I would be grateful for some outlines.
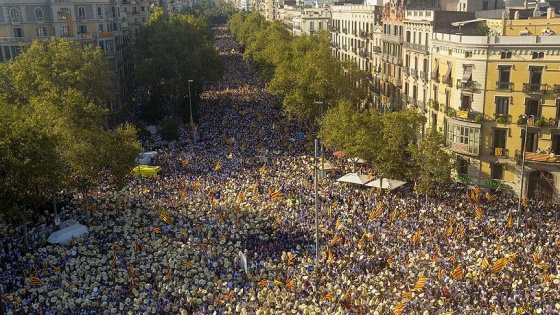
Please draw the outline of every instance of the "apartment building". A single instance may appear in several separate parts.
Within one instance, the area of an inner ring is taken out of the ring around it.
[[[111,88],[115,90],[116,97],[108,102],[109,115],[106,122],[107,126],[115,126],[123,121],[124,109],[128,104],[130,97],[130,74],[131,70],[130,53],[130,46],[131,34],[138,33],[140,26],[147,21],[150,13],[150,0],[77,0],[71,1],[29,0],[1,0],[0,5],[0,62],[4,62],[14,57],[19,53],[21,43],[28,45],[34,40],[47,40],[52,37],[63,38],[89,45],[94,45],[99,47],[105,52],[108,65],[115,74],[115,78],[110,84]]]
[[[462,180],[488,188],[520,194],[523,181],[523,196],[542,200],[558,202],[560,197],[557,192],[559,186],[560,164],[560,104],[560,86],[555,78],[560,72],[560,35],[520,35],[514,27],[513,36],[471,36],[436,33],[432,39],[432,65],[431,115],[436,118],[434,125],[446,134],[447,144],[457,162],[457,176]],[[560,32],[560,19],[549,19],[545,22],[552,34]],[[536,24],[535,20],[518,20],[522,30]]]

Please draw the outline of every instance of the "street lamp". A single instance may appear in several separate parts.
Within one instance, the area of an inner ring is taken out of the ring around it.
[[[194,130],[194,124],[193,120],[192,105],[191,88],[191,82],[192,84],[193,80],[188,80],[189,99],[189,106],[190,118],[190,122],[191,130]]]
[[[526,151],[526,147],[528,131],[528,123],[530,119],[533,119],[533,116],[528,116],[524,115],[523,118],[525,118],[525,131],[523,143],[522,148],[521,147],[522,151],[521,180],[520,193],[519,192],[517,211],[517,221],[516,223],[518,229],[520,225],[521,210],[522,200],[524,187],[525,167]]]
[[[314,166],[315,174],[314,178],[315,200],[315,239],[316,251],[315,268],[315,272],[318,272],[319,262],[319,225],[318,212],[319,208],[318,199],[318,169],[317,165],[318,151],[318,139],[315,139],[314,142],[315,151],[314,162]]]

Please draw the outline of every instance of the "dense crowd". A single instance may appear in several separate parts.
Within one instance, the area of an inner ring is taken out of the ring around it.
[[[66,245],[54,245],[38,240],[29,249],[21,246],[21,227],[7,227],[0,239],[4,245],[0,249],[1,301],[9,314],[396,314],[560,314],[560,231],[553,206],[528,200],[517,227],[516,200],[456,184],[438,188],[426,196],[415,192],[412,184],[384,193],[336,181],[334,174],[319,181],[320,218],[319,223],[320,246],[316,265],[313,162],[311,138],[297,136],[300,125],[280,115],[276,98],[269,94],[242,57],[227,29],[217,29],[217,47],[221,49],[228,74],[201,96],[201,117],[196,144],[189,129],[182,130],[181,139],[175,146],[161,149],[152,162],[163,167],[161,177],[133,179],[121,192],[101,183],[90,195],[91,218],[86,218],[83,201],[77,196],[69,198],[62,215],[66,218],[75,218],[89,227],[89,234]],[[332,157],[340,175],[353,168],[346,160]],[[156,135],[145,146],[163,143]],[[369,173],[368,166],[359,166],[364,173]]]

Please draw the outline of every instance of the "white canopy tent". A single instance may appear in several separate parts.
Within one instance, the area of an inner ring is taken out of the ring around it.
[[[88,228],[83,225],[79,224],[75,224],[55,232],[51,234],[47,240],[49,243],[56,244],[63,244],[67,243],[71,241],[73,237],[80,237],[88,233]]]
[[[397,188],[407,183],[402,181],[392,179],[384,178],[382,180],[378,178],[366,184],[366,186],[385,189],[389,189],[389,190]]]
[[[369,177],[366,175],[361,174],[357,173],[349,173],[337,179],[338,182],[345,182],[363,185],[370,181]]]

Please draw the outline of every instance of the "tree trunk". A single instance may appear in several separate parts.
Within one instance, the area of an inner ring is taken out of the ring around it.
[[[53,191],[52,196],[53,208],[54,214],[55,219],[58,215],[56,201],[56,195]]]
[[[82,190],[82,195],[84,199],[84,203],[85,207],[87,221],[89,224],[90,219],[90,215],[89,202],[88,197],[87,190]]]

